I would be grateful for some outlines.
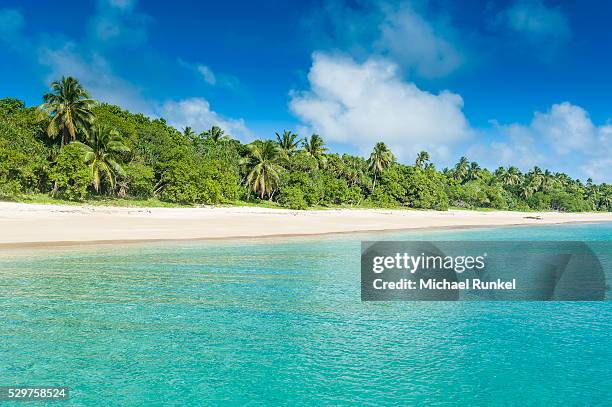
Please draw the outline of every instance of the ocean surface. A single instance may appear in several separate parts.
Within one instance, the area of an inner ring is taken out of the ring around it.
[[[360,240],[380,239],[441,240],[612,240],[612,223],[574,225],[345,235],[318,237],[204,242],[113,245],[36,249],[9,249],[0,252],[0,385],[69,386],[71,399],[54,405],[102,406],[163,405],[272,405],[313,406],[328,405],[603,406],[612,406],[612,302],[360,302]]]

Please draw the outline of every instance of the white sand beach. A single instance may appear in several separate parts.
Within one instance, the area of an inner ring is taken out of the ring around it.
[[[444,212],[415,210],[343,209],[299,211],[253,207],[152,208],[125,208],[94,206],[49,205],[0,202],[0,246],[30,246],[39,245],[166,240],[264,237],[410,229],[421,228],[555,224],[559,223],[612,221],[612,213],[581,213],[478,211],[451,210]]]

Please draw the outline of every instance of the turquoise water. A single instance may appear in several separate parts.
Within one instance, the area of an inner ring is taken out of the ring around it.
[[[71,399],[59,405],[403,405],[612,405],[612,303],[474,302],[443,303],[409,302],[364,303],[360,301],[360,239],[427,239],[612,240],[612,224],[580,225],[380,234],[253,241],[183,243],[18,250],[0,252],[0,385],[54,385],[71,387]]]

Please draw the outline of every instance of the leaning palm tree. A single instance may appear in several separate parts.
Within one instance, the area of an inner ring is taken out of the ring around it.
[[[90,97],[89,93],[85,89],[78,81],[72,77],[63,77],[58,81],[51,82],[51,91],[43,96],[44,103],[40,107],[50,114],[51,118],[47,130],[48,136],[53,139],[60,136],[60,148],[70,140],[76,140],[78,133],[83,131],[90,126],[94,119],[92,109],[95,103]]]
[[[292,156],[297,149],[299,145],[300,141],[297,134],[290,132],[292,131],[285,130],[282,135],[282,136],[275,132],[278,146],[279,145],[281,153],[287,158]]]
[[[420,152],[419,152],[415,161],[415,166],[422,169],[425,168],[425,167],[430,160],[430,156],[428,152],[426,151],[422,151]]]
[[[374,191],[376,183],[377,176],[378,176],[395,161],[395,157],[385,143],[379,141],[375,146],[372,152],[368,161],[369,165],[369,169],[372,171],[374,176],[373,179],[372,191]]]
[[[106,178],[111,188],[115,187],[117,175],[125,176],[125,171],[119,163],[119,153],[128,152],[129,148],[124,145],[118,132],[101,125],[94,125],[88,133],[86,143],[76,142],[84,153],[84,160],[86,164],[90,166],[92,175],[92,183],[96,192],[100,192],[102,177]]]
[[[270,140],[262,141],[258,140],[248,145],[249,150],[248,155],[248,163],[249,172],[246,181],[248,188],[262,199],[267,195],[271,201],[275,191],[278,187],[280,180],[280,176],[282,169],[281,165],[279,164],[280,158],[279,152],[277,144]]]

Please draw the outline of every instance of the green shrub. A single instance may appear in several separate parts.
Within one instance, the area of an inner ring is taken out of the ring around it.
[[[579,196],[573,195],[564,191],[560,191],[551,193],[550,204],[550,209],[563,212],[580,212],[587,211],[591,210],[592,206],[585,200]]]
[[[424,170],[414,167],[409,167],[405,172],[405,178],[404,183],[406,192],[406,196],[404,202],[410,206],[416,208],[443,210],[447,210],[449,206],[448,198],[444,190],[443,181],[439,174],[431,170]]]
[[[283,189],[280,195],[278,200],[280,204],[291,209],[303,210],[308,208],[307,202],[304,198],[304,194],[302,190],[298,187],[287,187]]]
[[[125,183],[126,195],[137,198],[149,198],[153,196],[154,190],[154,173],[152,167],[138,162],[131,162],[123,166],[126,174],[124,179]]]
[[[90,168],[84,163],[81,149],[76,144],[68,144],[63,148],[50,172],[50,179],[54,182],[56,195],[64,199],[71,200],[83,200],[87,195],[88,188],[92,182],[92,176]]]

